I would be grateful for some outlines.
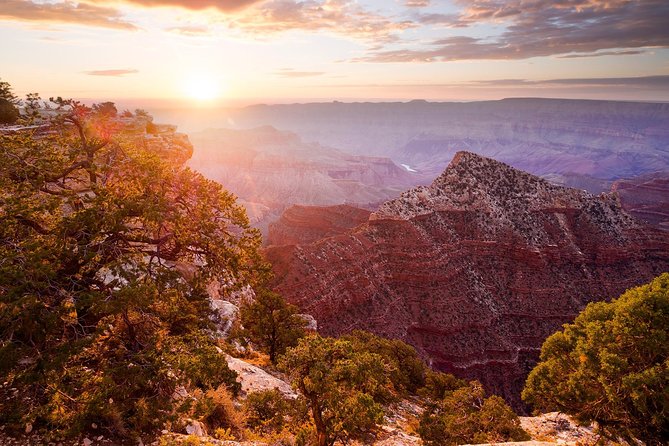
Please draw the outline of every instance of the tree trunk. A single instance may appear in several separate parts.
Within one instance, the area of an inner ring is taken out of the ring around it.
[[[321,412],[320,407],[317,400],[315,396],[310,396],[309,398],[312,415],[316,429],[317,437],[317,446],[328,446],[327,441],[327,435],[326,426],[323,420]]]

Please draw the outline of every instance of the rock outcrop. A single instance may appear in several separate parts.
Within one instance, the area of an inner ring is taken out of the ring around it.
[[[526,376],[536,362],[542,341],[581,311],[588,302],[616,297],[629,287],[639,285],[669,269],[669,234],[637,221],[623,210],[615,194],[592,195],[584,191],[558,186],[494,160],[466,152],[459,152],[445,171],[429,187],[417,187],[382,205],[365,223],[346,232],[308,244],[269,247],[266,253],[275,270],[275,289],[317,319],[320,332],[335,336],[356,329],[365,329],[387,337],[403,339],[415,346],[434,368],[468,378],[477,378],[490,390],[505,397],[517,409],[522,407],[519,396]]]
[[[226,356],[227,362],[230,369],[238,373],[238,382],[240,382],[243,394],[247,395],[250,393],[276,389],[287,398],[294,399],[298,397],[289,383],[273,376],[259,367],[253,365],[240,359]]]

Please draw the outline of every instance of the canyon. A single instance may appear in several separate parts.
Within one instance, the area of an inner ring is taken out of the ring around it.
[[[381,205],[360,225],[343,210],[293,208],[273,226],[266,254],[275,271],[274,288],[317,320],[320,333],[337,336],[358,328],[411,343],[434,368],[481,381],[489,390],[502,396],[518,410],[524,410],[519,396],[527,374],[536,362],[542,342],[591,302],[614,298],[630,287],[645,283],[669,268],[669,234],[636,219],[623,209],[617,193],[594,195],[585,191],[559,186],[498,161],[469,152],[458,152],[443,173],[430,186],[418,186]],[[360,220],[366,215],[361,211],[356,216]]]
[[[432,178],[440,174],[457,151],[466,150],[490,157],[537,175],[553,175],[556,179],[565,174],[575,174],[608,180],[633,177],[652,172],[669,170],[669,104],[581,100],[527,98],[512,98],[496,101],[464,102],[436,102],[418,101],[386,103],[323,103],[249,106],[224,112],[226,122],[239,129],[268,125],[299,134],[306,141],[312,141],[350,153],[388,157]]]
[[[668,104],[526,98],[504,100],[463,103],[440,103],[421,101],[386,103],[328,103],[261,105],[204,112],[195,116],[184,114],[170,117],[192,130],[195,117],[200,127],[189,133],[195,149],[189,165],[236,194],[249,213],[252,223],[267,236],[270,227],[290,205],[325,206],[344,204],[371,210],[409,188],[428,184],[442,172],[458,150],[465,150],[496,159],[555,183],[596,193],[619,190],[623,206],[634,215],[665,229],[652,206],[663,197],[652,187],[625,189],[613,183],[623,180],[634,182],[647,175],[669,176],[669,108]],[[639,211],[638,203],[643,203],[643,216]]]
[[[189,136],[196,149],[188,164],[209,178],[218,182],[238,196],[245,207],[253,224],[266,232],[269,223],[277,219],[286,208],[293,204],[320,205],[350,204],[358,207],[373,208],[385,201],[396,196],[408,187],[428,182],[428,177],[407,170],[386,157],[350,154],[315,143],[306,143],[297,135],[291,132],[281,131],[269,126],[264,126],[247,130],[213,129],[193,134]]]

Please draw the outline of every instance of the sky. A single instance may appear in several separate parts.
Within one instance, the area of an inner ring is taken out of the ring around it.
[[[0,0],[0,79],[11,83],[16,93],[39,92],[44,98],[55,95],[79,99],[228,105],[340,100],[484,100],[508,97],[555,97],[654,101],[669,101],[669,0],[165,0]]]

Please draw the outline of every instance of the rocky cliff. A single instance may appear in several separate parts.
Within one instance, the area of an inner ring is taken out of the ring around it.
[[[480,381],[520,409],[519,393],[545,338],[571,319],[590,301],[608,299],[669,269],[669,234],[638,222],[623,210],[615,194],[595,196],[583,191],[561,187],[488,158],[466,152],[458,152],[446,170],[430,186],[415,188],[382,205],[365,223],[340,234],[307,244],[271,247],[266,252],[276,271],[275,288],[291,301],[317,318],[320,331],[334,336],[355,329],[365,329],[387,337],[400,338],[414,345],[435,368]]]

